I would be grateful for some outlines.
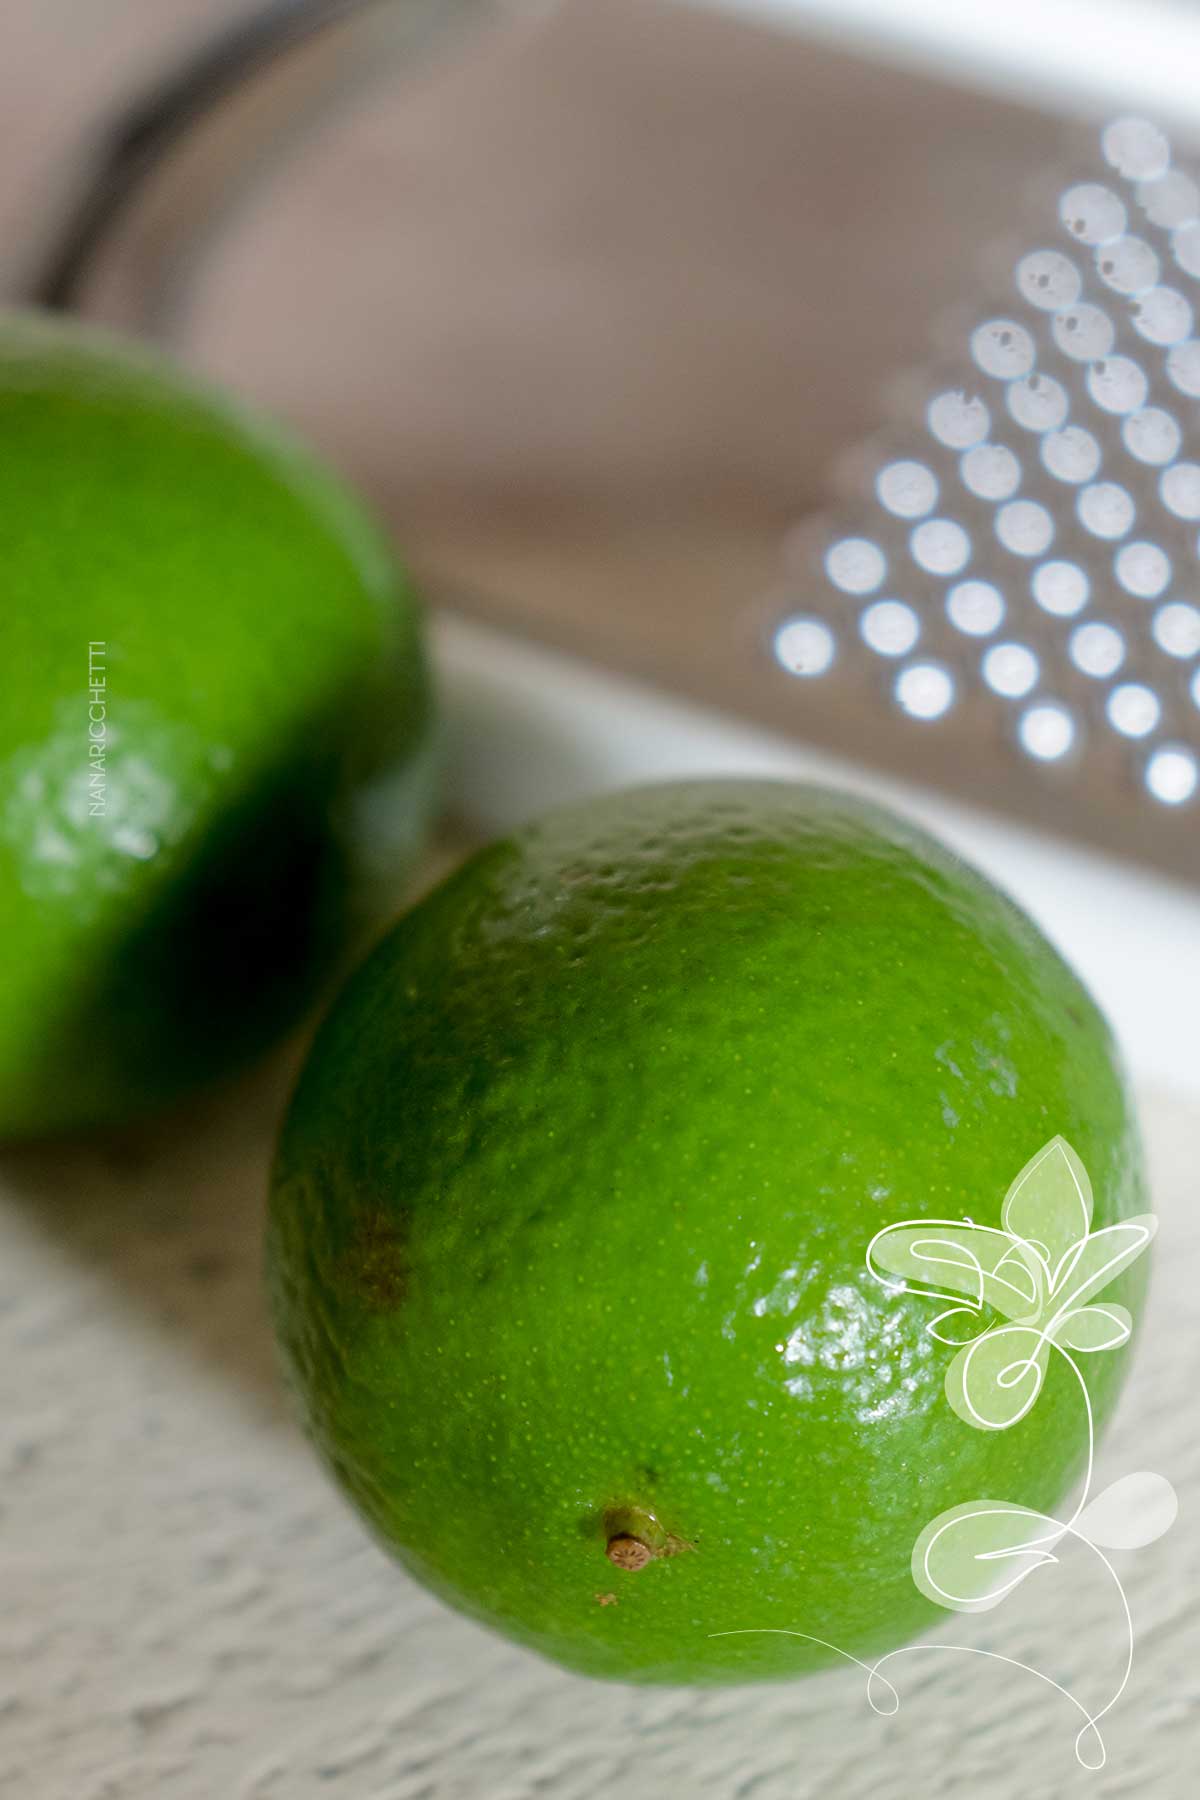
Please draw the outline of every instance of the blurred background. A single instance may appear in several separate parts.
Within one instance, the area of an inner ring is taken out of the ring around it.
[[[377,503],[428,591],[452,746],[447,843],[457,847],[563,799],[663,773],[747,769],[832,779],[913,811],[1016,894],[1074,962],[1114,1021],[1142,1100],[1167,1251],[1144,1369],[1116,1442],[1187,1489],[1184,1419],[1197,1369],[1195,1171],[1200,1144],[1200,798],[1156,806],[1139,747],[1105,735],[1103,702],[1048,636],[1038,651],[1088,729],[1060,771],[1033,768],[995,695],[960,705],[939,734],[900,714],[882,668],[845,648],[826,690],[780,669],[777,626],[823,607],[821,547],[864,522],[877,457],[908,453],[930,391],[955,387],[972,327],[1011,300],[1016,260],[1048,241],[1062,191],[1103,176],[1098,127],[1116,114],[1152,114],[1194,172],[1200,132],[1200,6],[1185,0],[724,0],[566,0],[560,5],[421,0],[266,9],[273,28],[310,24],[280,57],[246,56],[263,9],[244,0],[7,0],[0,26],[0,293],[21,300],[47,287],[92,317],[145,334],[295,423]],[[262,1170],[285,1071],[201,1112],[192,1137],[115,1147],[103,1168],[73,1151],[18,1159],[18,1185],[38,1208],[10,1237],[11,1279],[41,1301],[12,1332],[44,1348],[34,1401],[16,1378],[0,1434],[0,1477],[23,1481],[22,1518],[46,1521],[38,1546],[0,1563],[16,1601],[0,1630],[18,1704],[0,1698],[0,1773],[29,1795],[361,1796],[666,1794],[1070,1794],[1070,1755],[1043,1769],[1049,1715],[1025,1690],[960,1669],[935,1701],[915,1697],[867,1772],[850,1747],[876,1725],[854,1681],[782,1697],[593,1695],[497,1646],[406,1589],[406,1636],[373,1551],[332,1505],[279,1414],[255,1284]],[[1101,1792],[1175,1798],[1196,1748],[1195,1535],[1167,1543],[1134,1595],[1145,1661]],[[160,140],[139,108],[216,42],[230,48],[206,104]],[[1181,753],[1200,736],[1200,646],[1163,664],[1162,702]],[[132,166],[130,202],[78,240],[79,206]],[[182,1411],[212,1484],[184,1483],[170,1422]],[[1188,449],[1200,449],[1197,405],[1175,398]],[[78,1494],[103,1496],[81,1525]]]
[[[862,530],[874,472],[889,456],[938,451],[945,506],[988,537],[993,527],[920,417],[930,394],[984,381],[963,348],[991,307],[1012,311],[1016,261],[1061,235],[1059,196],[1105,174],[1099,126],[1137,108],[1163,122],[1185,169],[1200,128],[1187,71],[1200,55],[1200,10],[1184,1],[1065,0],[958,8],[936,0],[746,0],[702,7],[677,1],[276,0],[272,6],[13,1],[0,73],[0,283],[14,296],[47,289],[92,316],[148,335],[295,423],[377,503],[436,606],[445,687],[456,728],[455,804],[486,830],[589,788],[681,768],[762,765],[833,777],[909,804],[1012,887],[1093,984],[1138,1064],[1175,1082],[1200,1080],[1200,608],[1200,559],[1186,518],[1148,520],[1177,558],[1169,653],[1146,604],[1117,593],[1125,666],[1098,682],[1063,619],[1033,602],[1020,558],[974,567],[1007,593],[1018,667],[987,673],[987,647],[947,625],[944,587],[917,568],[900,599],[962,702],[915,725],[890,653],[865,652],[847,596],[829,592],[820,557],[836,526]],[[1077,527],[1073,494],[1035,465],[1024,481],[1048,506],[1105,620],[1112,546]],[[1098,413],[1076,363],[1046,346],[1079,414],[1094,419],[1107,470],[1125,466],[1144,519],[1160,472],[1127,455],[1123,420]],[[771,634],[816,608],[839,651],[825,681],[799,681]],[[1159,719],[1145,742],[1112,711],[1118,684]],[[1181,457],[1200,443],[1196,399],[1186,394]],[[1041,681],[1025,711],[1013,702],[1032,652]],[[1032,752],[1021,735],[1030,716],[1044,729]],[[1162,771],[1176,802],[1153,797]]]

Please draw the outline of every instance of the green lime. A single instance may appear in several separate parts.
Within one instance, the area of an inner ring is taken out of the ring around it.
[[[0,321],[0,661],[4,671],[0,724],[0,1135],[27,1134],[133,1114],[251,1054],[294,1017],[380,887],[392,886],[418,842],[431,800],[430,699],[415,602],[382,537],[340,486],[272,428],[187,381],[150,354],[73,324],[12,314]]]
[[[944,1377],[957,1351],[927,1331],[944,1304],[872,1274],[865,1253],[880,1229],[908,1219],[966,1219],[996,1228],[1013,1177],[1057,1134],[1073,1145],[1095,1185],[1095,1229],[1143,1210],[1138,1137],[1107,1027],[1073,973],[1007,897],[916,827],[853,798],[779,782],[715,781],[635,790],[558,814],[481,853],[397,925],[352,979],[321,1028],[286,1120],[274,1175],[267,1259],[278,1332],[313,1437],[349,1496],[409,1570],[453,1604],[561,1663],[593,1675],[683,1683],[778,1676],[893,1647],[941,1616],[913,1584],[915,1540],[940,1510],[986,1495],[1040,1509],[1055,1503],[1086,1458],[1087,1424],[1079,1384],[1058,1358],[1028,1415],[1006,1430],[973,1429],[948,1403]],[[1112,1408],[1125,1352],[1081,1357],[1097,1421]],[[1145,1276],[1138,1263],[1110,1291],[1136,1306]]]

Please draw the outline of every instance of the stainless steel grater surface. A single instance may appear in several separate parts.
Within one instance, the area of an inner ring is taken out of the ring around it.
[[[1200,401],[1200,182],[1174,159],[1166,135],[1148,120],[1121,117],[1099,132],[1094,163],[1067,181],[990,306],[963,323],[959,349],[909,381],[886,431],[846,462],[846,505],[797,531],[787,545],[781,595],[772,596],[771,649],[807,732],[842,737],[839,720],[869,716],[873,751],[979,791],[985,798],[1010,796],[1029,815],[1111,841],[1114,836],[1184,872],[1200,873]]]
[[[422,89],[411,71],[441,18],[471,17],[475,3],[286,0],[147,96],[41,271],[41,297],[166,337],[181,353],[297,421],[388,512],[435,599],[867,762],[1200,881],[1200,185],[1152,124],[1127,118],[1081,133],[1043,112],[760,28],[652,0],[565,3],[512,37],[493,86],[486,47],[459,81],[451,67]],[[539,415],[554,380],[528,396],[529,343],[497,339],[484,312],[478,345],[459,296],[530,285],[532,317],[590,230],[595,279],[661,300],[641,334],[603,318],[575,324],[557,387],[588,365],[591,394],[672,366],[661,393],[697,425],[661,434],[676,450],[648,464],[635,432],[613,438],[612,417],[639,421],[637,386],[625,414],[600,406],[577,420]],[[408,275],[448,251],[472,271],[437,302],[512,415],[500,421],[459,388],[427,314],[409,355]],[[408,436],[424,331],[452,399],[421,442]],[[278,184],[294,106],[294,193],[328,191],[341,216],[305,212]],[[549,484],[544,461],[510,504],[520,434],[559,448]],[[447,465],[423,491],[424,452],[452,437],[471,471],[457,492]],[[325,232],[343,285],[304,316]],[[930,323],[975,281],[979,299],[960,306],[922,365]],[[229,218],[238,280],[208,279]],[[353,294],[391,293],[400,304],[352,315]],[[549,160],[543,215],[520,209]],[[491,229],[494,198],[515,211],[509,239]],[[589,455],[597,421],[610,427],[609,463]],[[460,238],[427,229],[453,203]],[[342,137],[312,129],[328,98]],[[844,449],[881,417],[885,428],[852,453]],[[372,73],[360,106],[351,103],[362,64]],[[377,339],[395,314],[406,333]]]

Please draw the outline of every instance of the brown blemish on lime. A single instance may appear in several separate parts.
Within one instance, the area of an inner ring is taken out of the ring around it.
[[[341,1261],[343,1281],[369,1310],[381,1312],[393,1310],[401,1305],[406,1297],[411,1270],[406,1250],[406,1237],[396,1221],[381,1213],[375,1212],[364,1216],[355,1240]]]

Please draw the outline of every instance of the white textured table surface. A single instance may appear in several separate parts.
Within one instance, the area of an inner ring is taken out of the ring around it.
[[[1028,1675],[981,1658],[919,1651],[891,1667],[903,1704],[893,1720],[871,1714],[857,1670],[789,1685],[708,1692],[627,1689],[578,1680],[502,1643],[425,1596],[370,1543],[320,1474],[283,1407],[260,1292],[260,1232],[266,1157],[294,1053],[239,1087],[149,1131],[98,1144],[8,1151],[0,1165],[0,1792],[29,1800],[504,1800],[686,1795],[722,1800],[928,1797],[1185,1796],[1200,1744],[1200,1437],[1197,1433],[1200,1115],[1194,1101],[1143,1095],[1161,1232],[1149,1322],[1117,1425],[1103,1446],[1097,1484],[1142,1467],[1168,1475],[1181,1495],[1180,1523],[1154,1546],[1117,1558],[1133,1610],[1138,1647],[1130,1689],[1107,1724],[1108,1768],[1085,1776],[1072,1760],[1077,1719],[1061,1697]],[[940,1638],[988,1647],[1037,1665],[1099,1705],[1119,1674],[1122,1638],[1113,1593],[1085,1557],[1067,1555],[994,1614],[948,1620]]]

